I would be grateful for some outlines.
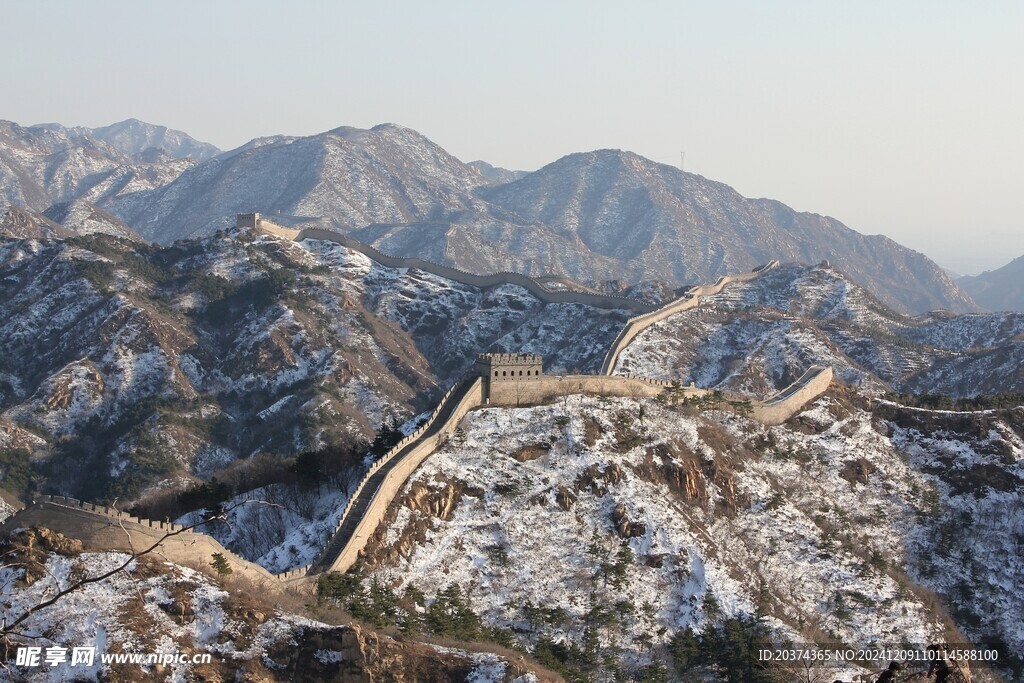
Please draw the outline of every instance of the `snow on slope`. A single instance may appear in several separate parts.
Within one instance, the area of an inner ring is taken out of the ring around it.
[[[345,626],[333,626],[268,607],[267,596],[247,597],[242,586],[222,587],[203,574],[181,566],[146,558],[104,581],[84,587],[29,618],[20,629],[32,639],[17,638],[15,646],[64,647],[69,658],[73,647],[96,648],[93,664],[17,666],[11,661],[0,673],[0,680],[54,683],[72,680],[229,680],[234,676],[263,681],[310,680],[338,680],[345,675],[388,675],[387,667],[432,660],[437,669],[469,670],[469,680],[481,683],[502,683],[510,679],[508,663],[493,654],[419,644],[418,656],[385,636],[373,642],[380,661],[362,651],[361,634]],[[0,569],[0,611],[6,617],[16,616],[51,595],[57,586],[65,586],[77,577],[97,575],[120,565],[129,556],[118,553],[48,554],[30,586],[19,584],[19,572],[7,567]],[[211,663],[192,662],[161,664],[102,663],[102,656],[116,653],[183,655],[210,654]],[[514,683],[537,683],[533,674],[517,677]]]
[[[648,660],[645,637],[663,645],[677,630],[690,626],[699,631],[719,616],[766,613],[772,625],[799,642],[815,636],[849,644],[933,642],[943,636],[942,616],[907,577],[944,593],[969,574],[972,598],[955,592],[961,628],[976,639],[1000,638],[1019,651],[1024,639],[1017,616],[1024,612],[1024,573],[1020,557],[1007,547],[1024,526],[1024,486],[1020,442],[1024,430],[1005,426],[990,438],[1011,448],[1013,464],[1004,466],[1010,490],[979,489],[934,498],[934,491],[947,491],[946,474],[929,468],[924,460],[942,449],[955,449],[962,469],[973,472],[992,462],[969,432],[950,432],[942,444],[905,431],[888,438],[870,414],[829,396],[818,400],[792,427],[767,427],[727,414],[697,415],[663,407],[652,401],[571,397],[548,406],[520,409],[485,409],[469,414],[463,440],[453,439],[414,473],[362,570],[399,588],[412,584],[433,596],[451,583],[460,584],[487,623],[509,627],[531,646],[533,637],[521,607],[529,603],[566,610],[568,622],[553,629],[556,640],[581,642],[587,614],[597,602],[610,605],[625,600],[636,609],[617,637],[629,662]],[[634,561],[621,588],[600,582],[601,564],[615,555],[624,518]],[[462,492],[449,516],[438,518],[422,503],[433,493],[440,497],[455,484]],[[934,537],[959,520],[961,552],[935,554]],[[713,594],[718,609],[709,609],[708,596]]]
[[[1024,389],[1024,314],[950,316],[942,313],[911,317],[894,313],[831,267],[786,265],[748,282],[728,284],[719,294],[703,299],[699,308],[677,314],[647,329],[620,356],[618,371],[696,382],[700,386],[720,386],[760,395],[793,381],[812,363],[834,366],[837,378],[870,394],[878,394],[890,387],[901,390],[943,392],[958,396]]]

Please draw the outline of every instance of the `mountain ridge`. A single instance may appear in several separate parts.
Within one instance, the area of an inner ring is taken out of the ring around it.
[[[917,312],[943,308],[959,312],[977,310],[977,304],[928,258],[883,236],[864,236],[832,218],[796,211],[776,200],[746,198],[727,185],[619,150],[572,153],[531,173],[504,175],[510,182],[497,182],[494,167],[464,163],[415,130],[394,124],[380,124],[368,129],[341,126],[312,136],[260,138],[197,164],[193,159],[148,163],[136,161],[95,136],[73,149],[80,160],[60,163],[61,176],[72,180],[57,187],[46,184],[55,162],[40,158],[8,163],[7,201],[41,212],[52,204],[81,196],[113,215],[147,239],[165,243],[230,227],[234,214],[256,212],[328,217],[341,230],[396,256],[419,256],[474,272],[514,270],[527,275],[566,277],[587,284],[615,282],[619,288],[645,283],[665,283],[674,287],[707,281],[772,260],[814,262],[830,259],[895,309]],[[69,137],[68,129],[55,127],[35,129],[36,136]],[[3,149],[0,143],[0,180],[4,180]]]
[[[1020,256],[1004,266],[975,276],[962,276],[956,280],[957,284],[966,291],[981,305],[990,310],[999,311],[1024,311],[1024,256]]]

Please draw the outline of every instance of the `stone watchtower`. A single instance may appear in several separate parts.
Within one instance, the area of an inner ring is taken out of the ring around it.
[[[543,357],[536,354],[502,353],[482,353],[477,356],[475,369],[484,381],[484,395],[486,403],[518,404],[523,393],[523,388],[519,383],[536,381],[542,379]]]
[[[261,219],[261,215],[258,213],[240,214],[236,214],[236,228],[251,228],[255,229],[259,227],[259,223]]]

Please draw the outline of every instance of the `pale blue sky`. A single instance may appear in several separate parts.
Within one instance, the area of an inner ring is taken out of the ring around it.
[[[499,2],[190,2],[0,0],[4,37],[0,44],[0,116],[24,124],[55,121],[69,125],[100,126],[130,117],[175,127],[227,149],[260,135],[317,133],[340,125],[368,126],[387,121],[414,127],[465,161],[479,158],[509,168],[534,169],[570,152],[609,147],[630,150],[675,165],[685,149],[687,169],[731,185],[745,195],[778,198],[797,209],[833,215],[861,233],[883,233],[965,274],[999,266],[1024,253],[1023,184],[1024,176],[1024,2],[915,1]]]

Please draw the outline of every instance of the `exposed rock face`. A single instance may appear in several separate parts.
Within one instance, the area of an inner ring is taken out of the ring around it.
[[[55,237],[69,237],[75,233],[65,228],[41,214],[35,213],[12,205],[8,207],[5,215],[0,224],[0,236],[18,239],[47,239]]]
[[[611,520],[617,535],[623,539],[627,539],[644,536],[647,532],[647,528],[644,523],[630,521],[627,515],[626,507],[624,503],[618,503],[613,509],[611,515]]]

